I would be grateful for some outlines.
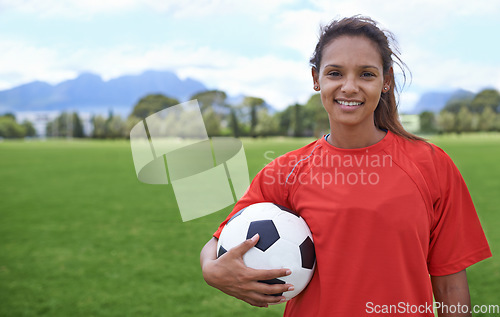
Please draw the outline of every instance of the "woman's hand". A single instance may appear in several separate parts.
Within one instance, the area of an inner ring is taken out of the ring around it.
[[[285,296],[272,296],[272,294],[282,293],[293,289],[293,285],[289,284],[275,284],[271,285],[259,282],[261,280],[267,280],[277,278],[291,274],[291,270],[285,269],[259,270],[250,268],[245,265],[243,259],[243,255],[257,243],[259,238],[258,234],[235,247],[234,247],[218,258],[216,257],[217,241],[214,237],[206,244],[201,253],[200,258],[204,279],[209,285],[218,289],[227,294],[242,300],[254,306],[263,307],[285,301]]]

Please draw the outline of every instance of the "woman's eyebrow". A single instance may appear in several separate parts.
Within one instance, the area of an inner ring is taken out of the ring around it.
[[[344,68],[343,66],[334,64],[327,64],[329,65],[325,65],[325,68],[329,67],[336,68]],[[378,70],[379,68],[377,66],[369,65],[363,65],[359,67],[362,68],[373,68]]]

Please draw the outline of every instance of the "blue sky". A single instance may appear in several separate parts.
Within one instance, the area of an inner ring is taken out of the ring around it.
[[[164,0],[0,0],[0,90],[35,80],[41,80],[55,83],[75,77],[80,72],[89,71],[99,74],[106,80],[125,74],[136,74],[148,69],[171,70],[183,78],[190,77],[200,80],[209,87],[221,89],[235,95],[243,94],[261,97],[279,109],[296,102],[305,102],[313,93],[308,62],[317,38],[318,25],[335,18],[357,14],[369,15],[395,34],[404,60],[412,72],[412,82],[401,94],[401,108],[408,111],[422,93],[429,91],[444,91],[461,88],[476,92],[485,87],[500,88],[500,19],[500,2],[487,0],[464,1],[460,0],[381,1],[323,0],[298,1],[294,0],[255,0],[251,1],[207,0],[178,1]]]

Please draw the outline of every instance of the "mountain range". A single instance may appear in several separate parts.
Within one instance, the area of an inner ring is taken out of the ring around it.
[[[424,111],[438,112],[442,110],[448,101],[456,99],[471,99],[474,97],[474,93],[462,89],[458,89],[454,91],[440,92],[429,92],[422,94],[412,110],[410,112],[413,114],[419,114]]]
[[[150,70],[137,75],[125,75],[105,82],[99,75],[91,73],[83,73],[73,79],[64,81],[55,85],[40,81],[35,81],[9,89],[0,91],[0,114],[8,112],[37,111],[73,111],[104,114],[111,110],[116,113],[126,116],[131,112],[134,105],[147,94],[160,93],[177,99],[181,102],[186,101],[196,93],[208,89],[202,82],[189,78],[182,80],[174,73],[169,71],[158,71]],[[474,93],[460,89],[455,91],[441,92],[429,92],[422,94],[412,110],[407,113],[418,114],[424,111],[439,112],[449,100],[456,98],[472,98]],[[228,102],[234,105],[242,101],[243,95],[228,96]],[[275,112],[269,104],[268,108]]]
[[[7,112],[54,110],[58,111],[67,110],[77,110],[81,112],[89,112],[104,113],[110,110],[128,115],[139,99],[148,94],[159,93],[175,98],[182,102],[187,100],[194,94],[207,89],[203,83],[190,78],[182,80],[173,72],[165,71],[154,71],[150,70],[138,75],[128,75],[105,81],[99,75],[91,73],[83,73],[74,79],[64,81],[55,85],[40,81],[35,81],[6,90],[0,91],[0,113]]]

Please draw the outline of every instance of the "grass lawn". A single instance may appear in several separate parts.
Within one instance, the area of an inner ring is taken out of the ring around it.
[[[204,283],[199,266],[199,251],[231,208],[188,222],[182,223],[171,187],[140,183],[136,178],[129,143],[125,141],[58,140],[43,142],[3,141],[0,147],[0,316],[267,316],[281,316],[285,305],[274,306],[268,309],[255,308],[223,294]],[[483,135],[443,136],[432,138],[433,142],[444,148],[454,160],[467,182],[494,254],[500,253],[500,215],[497,211],[500,204],[500,134]],[[490,259],[471,267],[468,273],[474,304],[500,304],[500,260]],[[243,139],[251,177],[274,157],[312,141],[308,139],[274,138],[254,140]]]

